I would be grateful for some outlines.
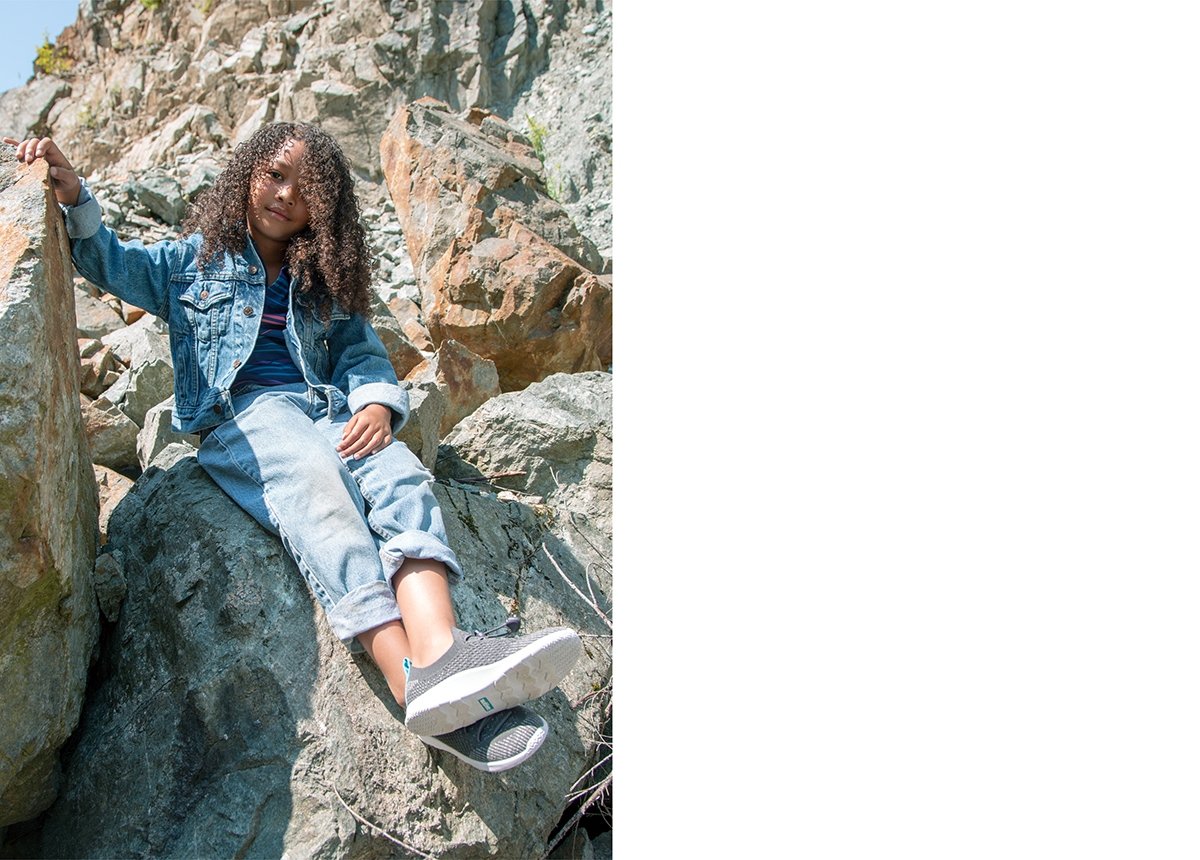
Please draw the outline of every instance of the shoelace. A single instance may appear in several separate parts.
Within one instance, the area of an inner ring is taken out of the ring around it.
[[[513,616],[507,619],[503,624],[486,631],[476,631],[469,633],[467,638],[477,637],[482,638],[492,636],[498,637],[517,633],[521,623],[519,617]]]
[[[515,634],[520,628],[520,618],[513,616],[507,619],[505,623],[487,631],[474,631],[466,634],[466,639],[481,638],[492,636],[498,637],[511,634]],[[410,659],[405,657],[402,664],[406,680],[409,677],[412,666]]]

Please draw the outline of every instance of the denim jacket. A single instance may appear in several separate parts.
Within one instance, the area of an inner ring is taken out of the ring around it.
[[[100,205],[84,184],[77,206],[63,207],[74,265],[82,276],[126,301],[159,317],[168,325],[174,373],[173,429],[193,434],[233,417],[230,386],[255,346],[264,302],[266,271],[248,234],[244,251],[236,256],[223,252],[201,270],[198,264],[202,236],[198,233],[181,240],[162,241],[147,247],[139,241],[122,241],[102,223]],[[393,411],[393,434],[406,422],[409,410],[408,393],[399,383],[380,339],[364,316],[345,313],[335,303],[329,324],[323,322],[313,306],[299,295],[294,277],[286,329],[289,352],[310,387],[332,402],[339,390],[353,414],[369,403],[381,403]]]

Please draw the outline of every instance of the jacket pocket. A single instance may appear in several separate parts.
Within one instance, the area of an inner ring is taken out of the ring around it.
[[[197,280],[185,287],[179,295],[179,301],[198,343],[207,343],[219,338],[227,332],[229,325],[234,298],[233,285],[226,281]]]

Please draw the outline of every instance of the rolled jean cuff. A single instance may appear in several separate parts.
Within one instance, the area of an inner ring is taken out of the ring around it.
[[[387,581],[368,583],[354,589],[334,605],[327,613],[328,622],[336,636],[355,653],[364,650],[355,637],[359,634],[393,620],[400,620],[401,616],[394,593]]]
[[[449,547],[428,532],[416,530],[408,530],[392,537],[380,547],[379,554],[387,578],[389,582],[406,558],[427,559],[443,562],[448,569],[450,585],[454,585],[461,579],[462,570],[455,554]]]

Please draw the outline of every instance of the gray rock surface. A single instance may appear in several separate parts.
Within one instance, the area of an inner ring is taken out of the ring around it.
[[[395,438],[407,445],[428,469],[433,469],[437,459],[441,435],[440,428],[446,409],[446,399],[435,383],[426,383],[408,388],[410,407],[409,418]]]
[[[576,521],[588,520],[592,528],[611,533],[612,483],[612,374],[597,371],[577,374],[556,374],[523,390],[494,397],[457,425],[444,440],[437,473],[460,479],[494,475],[512,475],[494,480],[495,485],[544,498],[547,504],[568,510]]]
[[[81,413],[92,462],[119,472],[134,470],[139,466],[137,451],[139,426],[115,405],[103,397],[92,400],[80,394]]]
[[[51,805],[57,786],[60,749],[76,725],[82,705],[89,661],[99,632],[91,569],[96,546],[97,494],[78,406],[78,367],[73,288],[65,231],[50,194],[46,164],[17,165],[10,146],[0,146],[0,618],[0,790],[0,827],[29,818]]]
[[[174,388],[173,368],[168,358],[159,357],[140,363],[134,363],[122,373],[118,380],[97,399],[97,403],[110,403],[126,415],[140,428],[144,425],[147,413],[156,405],[172,395]]]
[[[172,428],[174,397],[172,396],[148,410],[145,415],[144,423],[137,436],[137,450],[138,460],[143,470],[170,444],[182,444],[197,450],[201,441],[197,434],[182,434],[175,432]]]
[[[77,336],[81,338],[101,338],[126,326],[125,320],[107,303],[76,290],[75,299],[75,307]]]
[[[600,717],[593,689],[607,683],[612,669],[609,650],[598,643],[609,630],[567,590],[549,566],[547,551],[564,570],[588,564],[557,542],[535,510],[486,495],[436,485],[449,534],[468,574],[454,595],[462,626],[491,628],[515,610],[529,629],[567,622],[589,636],[584,656],[562,685],[534,703],[553,733],[530,762],[504,774],[487,775],[426,746],[405,729],[382,677],[366,658],[353,656],[335,639],[283,547],[224,496],[189,455],[162,469],[158,459],[121,503],[110,524],[109,550],[121,552],[128,593],[100,662],[100,685],[90,697],[81,734],[68,762],[62,795],[45,820],[42,854],[55,857],[389,856],[396,847],[359,821],[368,820],[418,851],[445,857],[539,857],[564,808],[564,797],[595,754]]]
[[[22,139],[31,135],[47,133],[47,121],[56,103],[71,93],[71,85],[61,78],[45,75],[39,75],[21,87],[13,88],[0,93],[0,125],[6,135]]]
[[[108,467],[94,463],[93,470],[99,496],[99,511],[98,524],[100,545],[107,543],[108,522],[114,509],[133,486],[133,481],[124,475]]]

